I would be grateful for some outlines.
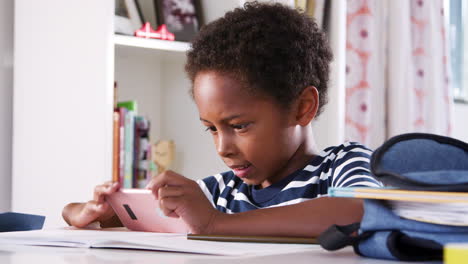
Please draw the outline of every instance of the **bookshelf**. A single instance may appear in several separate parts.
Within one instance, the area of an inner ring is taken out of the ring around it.
[[[155,142],[160,139],[174,140],[176,147],[176,156],[171,168],[187,177],[194,179],[199,179],[226,169],[215,152],[210,134],[205,132],[199,120],[198,112],[194,103],[189,95],[190,83],[184,72],[186,57],[187,43],[163,41],[156,41],[131,37],[126,37],[127,41],[135,45],[123,45],[115,43],[114,52],[114,77],[118,84],[117,97],[119,101],[135,100],[138,104],[138,114],[147,117],[151,123],[150,135],[151,141]],[[152,48],[147,48],[153,42],[158,43]]]
[[[177,41],[169,41],[154,39],[136,38],[136,37],[121,35],[114,35],[114,44],[117,46],[121,46],[137,48],[143,48],[152,49],[156,51],[166,51],[181,52],[185,52],[189,50],[189,43]]]

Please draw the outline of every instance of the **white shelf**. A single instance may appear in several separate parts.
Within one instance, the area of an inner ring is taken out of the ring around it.
[[[132,47],[136,47],[152,49],[179,52],[185,52],[189,50],[190,44],[186,42],[151,39],[141,38],[129,36],[119,35],[114,35],[114,44],[117,45]]]

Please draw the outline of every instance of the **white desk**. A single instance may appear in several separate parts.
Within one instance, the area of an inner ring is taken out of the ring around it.
[[[275,264],[296,263],[319,264],[397,264],[410,263],[414,264],[416,262],[399,262],[378,260],[360,257],[354,254],[351,248],[344,249],[336,252],[326,252],[318,246],[313,245],[309,250],[299,253],[281,255],[233,257],[214,256],[193,254],[135,250],[67,248],[55,247],[27,246],[18,246],[0,245],[0,264],[27,264],[31,263],[60,264],[64,263],[69,264],[150,264],[166,263],[177,264],[183,263],[186,264],[203,264],[218,263],[222,264],[245,263],[253,264],[262,263]],[[417,262],[420,263],[435,263],[433,262]]]

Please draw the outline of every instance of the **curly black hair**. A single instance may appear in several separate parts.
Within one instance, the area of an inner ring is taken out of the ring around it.
[[[237,8],[202,28],[191,44],[185,69],[192,83],[198,73],[205,71],[215,71],[233,75],[237,79],[241,80],[253,93],[261,92],[272,97],[283,106],[289,108],[305,87],[310,86],[316,87],[319,92],[319,102],[318,115],[327,101],[327,84],[329,77],[329,64],[332,59],[332,54],[325,34],[319,30],[313,19],[298,11],[280,4],[262,4],[255,2],[247,2],[243,8]],[[193,97],[193,86],[191,90]]]

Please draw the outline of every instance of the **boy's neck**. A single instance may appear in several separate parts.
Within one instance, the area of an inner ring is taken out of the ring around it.
[[[312,159],[317,156],[319,152],[316,145],[311,125],[301,128],[303,137],[301,143],[296,151],[285,165],[285,167],[279,171],[277,175],[262,183],[261,186],[257,186],[257,188],[265,188],[283,179],[294,172],[307,166]]]

